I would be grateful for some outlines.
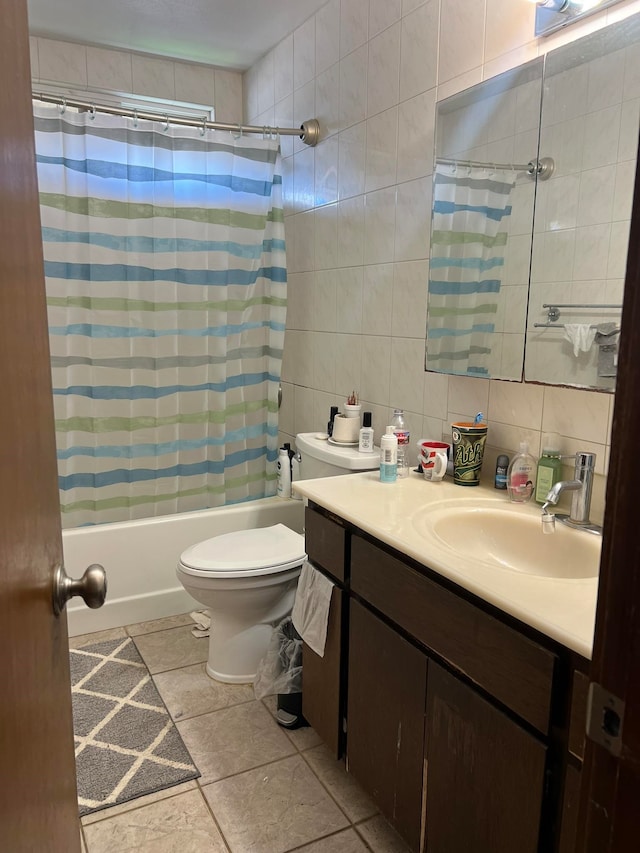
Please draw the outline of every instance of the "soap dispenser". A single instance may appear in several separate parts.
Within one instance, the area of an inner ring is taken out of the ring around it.
[[[521,441],[519,452],[512,458],[507,474],[507,488],[509,499],[513,502],[526,502],[530,499],[534,491],[536,475],[536,459],[529,452],[528,441]]]

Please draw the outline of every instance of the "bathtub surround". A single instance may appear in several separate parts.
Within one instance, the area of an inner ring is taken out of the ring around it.
[[[79,813],[83,816],[189,781],[200,776],[170,716],[133,641],[129,638],[117,638],[70,650],[70,658]]]
[[[524,437],[538,456],[542,432],[559,432],[564,454],[591,448],[597,453],[598,474],[606,473],[613,397],[590,391],[423,373],[426,318],[435,102],[640,9],[637,0],[598,13],[565,31],[537,41],[533,36],[535,5],[527,0],[408,0],[398,4],[374,0],[331,0],[302,28],[298,28],[244,74],[245,118],[259,124],[316,114],[323,126],[323,138],[313,152],[283,139],[283,171],[286,233],[289,245],[289,305],[283,367],[283,402],[280,414],[281,444],[299,432],[323,429],[328,411],[356,386],[365,409],[372,411],[377,444],[394,406],[403,407],[413,436],[450,439],[450,422],[484,411],[490,424],[485,465],[492,472],[499,450],[512,454]],[[296,56],[306,56],[309,71],[304,78],[292,73]]]
[[[286,263],[277,144],[274,140],[212,132],[102,114],[62,112],[55,106],[37,106],[35,116],[37,157],[55,404],[61,508],[65,527],[204,508],[259,498],[274,492],[277,445],[277,398],[286,311]]]

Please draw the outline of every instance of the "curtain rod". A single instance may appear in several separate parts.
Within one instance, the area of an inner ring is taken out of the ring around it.
[[[525,164],[501,163],[485,162],[469,160],[458,160],[450,158],[436,158],[436,164],[456,166],[471,168],[488,168],[498,170],[514,171],[525,172],[532,177],[536,175],[542,180],[546,180],[550,178],[553,173],[555,166],[554,160],[550,157],[542,157],[544,158],[532,160]]]
[[[266,126],[245,125],[241,124],[210,121],[205,118],[192,118],[172,115],[169,111],[156,113],[146,110],[101,104],[97,101],[85,101],[33,91],[32,97],[43,102],[56,104],[63,108],[69,107],[145,120],[159,121],[176,125],[252,134],[274,134],[284,136],[297,136],[306,144],[312,147],[316,145],[319,140],[320,126],[318,120],[314,118],[302,123],[300,128],[286,128]]]

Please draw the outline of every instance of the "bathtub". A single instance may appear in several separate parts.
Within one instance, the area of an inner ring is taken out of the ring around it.
[[[71,577],[80,577],[88,565],[100,562],[107,572],[108,589],[107,600],[101,609],[91,610],[77,597],[67,604],[69,635],[73,636],[182,613],[202,607],[181,587],[174,571],[179,557],[186,547],[199,541],[224,533],[282,523],[299,533],[303,530],[303,502],[295,500],[272,497],[235,505],[179,514],[65,530],[62,532],[65,569]]]

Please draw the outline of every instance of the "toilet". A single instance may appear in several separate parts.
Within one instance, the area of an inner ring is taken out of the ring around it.
[[[182,553],[176,569],[177,577],[188,593],[211,613],[211,627],[206,671],[213,679],[228,683],[253,683],[258,664],[266,651],[274,626],[290,613],[293,605],[298,578],[306,556],[303,537],[281,523],[269,527],[244,530],[220,535],[192,545]],[[301,456],[300,469],[302,479],[308,479],[378,469],[379,453],[361,454],[356,447],[335,446],[314,433],[303,433],[296,436],[296,447]]]

